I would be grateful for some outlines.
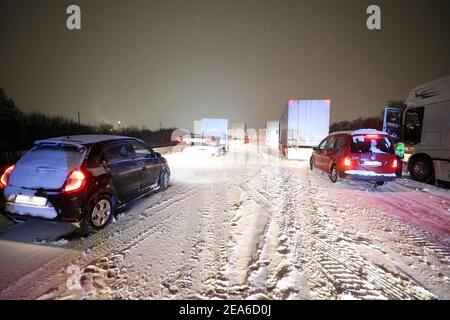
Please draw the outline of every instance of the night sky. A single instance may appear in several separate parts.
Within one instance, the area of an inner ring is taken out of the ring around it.
[[[136,0],[122,1],[0,0],[0,86],[26,111],[37,110],[45,113],[62,115],[76,119],[79,110],[83,122],[116,122],[120,120],[125,125],[144,125],[152,129],[159,128],[159,122],[165,127],[181,127],[192,129],[194,120],[204,117],[223,117],[235,121],[244,121],[252,128],[264,127],[267,120],[278,120],[288,100],[298,98],[323,98],[332,100],[332,121],[350,120],[360,116],[379,115],[388,100],[403,99],[415,86],[450,74],[450,0],[397,1],[331,0],[300,1],[268,0]],[[78,4],[82,11],[82,31],[68,31],[66,27],[66,9],[69,4]],[[366,7],[377,3],[382,9],[382,31],[371,31],[366,28]]]

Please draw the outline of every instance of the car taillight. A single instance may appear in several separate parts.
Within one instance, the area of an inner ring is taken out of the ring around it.
[[[394,159],[392,163],[392,168],[396,169],[398,166],[398,160],[396,159]]]
[[[8,182],[9,178],[9,177],[11,173],[14,169],[14,165],[8,167],[2,175],[0,179],[0,187],[2,187],[2,188],[6,186]]]
[[[379,136],[375,134],[370,134],[365,136],[368,138],[371,139],[377,139]]]
[[[80,190],[84,185],[85,184],[86,176],[81,170],[76,170],[71,172],[66,181],[64,188],[64,192],[72,192]]]
[[[344,160],[344,166],[346,167],[350,167],[352,163],[350,158],[348,157],[347,156]]]

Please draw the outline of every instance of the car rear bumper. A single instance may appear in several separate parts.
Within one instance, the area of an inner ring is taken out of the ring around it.
[[[21,204],[7,202],[4,207],[5,212],[19,216],[25,216],[37,218],[41,218],[49,220],[53,220],[57,218],[58,214],[54,207],[48,206],[42,207],[44,206],[37,206]]]
[[[5,202],[1,207],[0,212],[6,215],[24,218],[37,218],[47,220],[57,221],[72,222],[80,222],[83,216],[82,211],[77,208],[61,208],[57,209],[53,207],[49,206],[43,207],[13,203]]]
[[[383,181],[392,181],[396,179],[397,178],[395,173],[378,174],[373,172],[366,172],[368,173],[357,171],[353,171],[349,170],[341,174],[341,177],[347,179],[351,180],[355,180],[376,181],[374,182]]]
[[[11,194],[2,194],[0,198],[0,212],[12,216],[27,218],[38,218],[48,220],[72,222],[79,222],[84,217],[86,198],[84,195],[75,196],[69,196],[58,194],[44,195],[48,202],[44,205],[39,205],[19,203],[15,202],[16,193]]]

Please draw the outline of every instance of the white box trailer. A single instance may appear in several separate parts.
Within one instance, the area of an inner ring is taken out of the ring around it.
[[[279,145],[279,121],[268,121],[266,125],[266,131],[265,129],[266,135],[265,139],[266,143],[266,146],[270,148],[277,149],[278,149]]]
[[[246,123],[244,122],[232,122],[230,123],[229,134],[230,138],[234,140],[240,140],[244,141],[245,140],[246,132]]]
[[[450,182],[450,76],[448,76],[420,86],[414,89],[408,96],[404,108],[387,107],[385,111],[384,124],[384,131],[388,132],[394,140],[404,142],[406,146],[405,159],[408,171],[413,179],[423,182],[432,182],[435,180]]]
[[[290,100],[280,120],[280,137],[279,146],[281,154],[288,159],[308,160],[312,153],[312,148],[317,146],[329,133],[331,100]]]
[[[202,119],[201,128],[202,138],[207,139],[209,143],[214,143],[224,147],[224,151],[228,151],[228,137],[229,123],[228,119]]]

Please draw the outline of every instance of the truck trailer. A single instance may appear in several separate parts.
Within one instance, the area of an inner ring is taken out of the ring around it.
[[[266,146],[272,149],[278,149],[279,145],[279,121],[268,121],[266,125],[266,131],[265,129],[266,134],[265,138]]]
[[[209,144],[217,146],[223,146],[225,153],[229,148],[228,139],[229,123],[228,119],[202,119],[201,126],[201,134],[203,139],[206,139]]]
[[[329,133],[331,100],[290,100],[282,115],[280,120],[279,143],[280,152],[282,156],[288,159],[303,160],[308,160],[312,153],[312,148],[316,147]]]
[[[230,124],[229,133],[230,139],[243,141],[245,140],[246,132],[246,123],[244,122],[231,122]]]

